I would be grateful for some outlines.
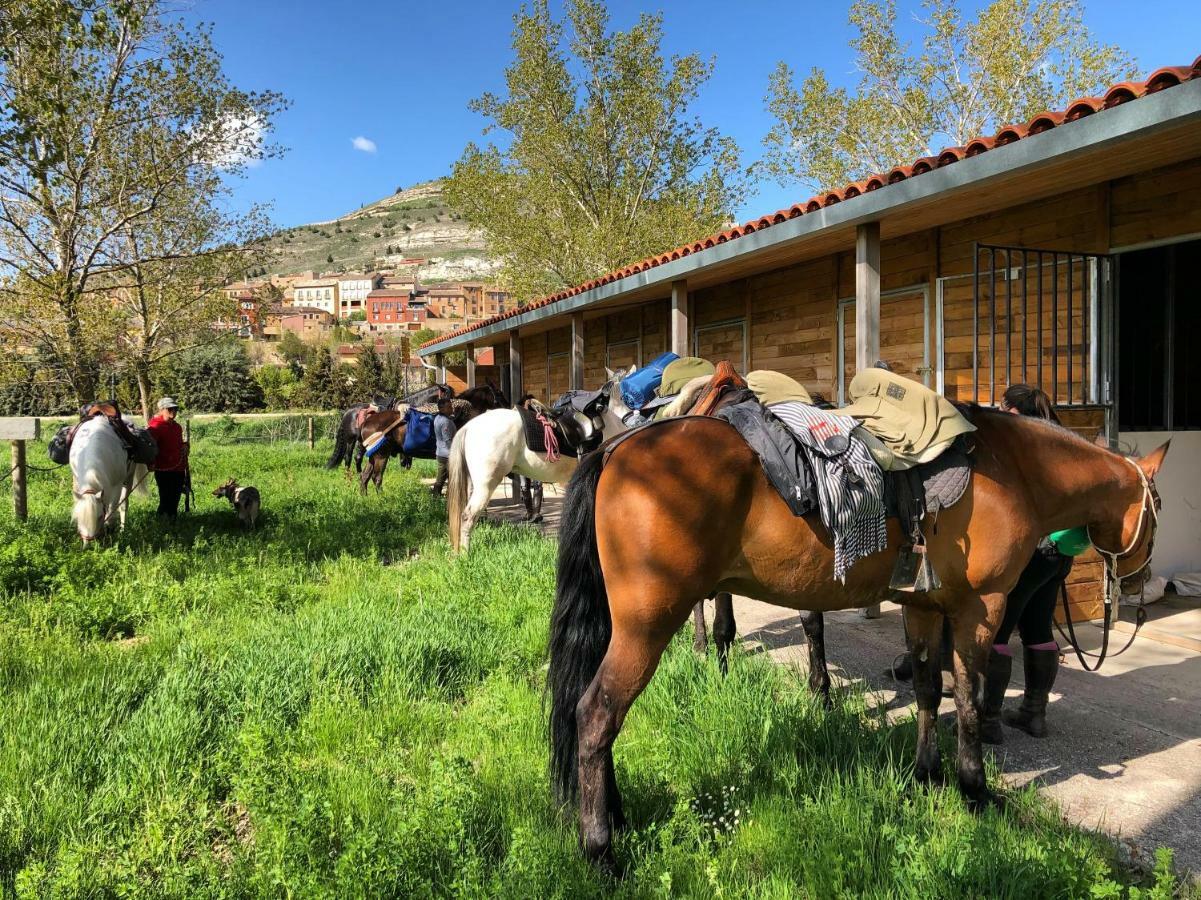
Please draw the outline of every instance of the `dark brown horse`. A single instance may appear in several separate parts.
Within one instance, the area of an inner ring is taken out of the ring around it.
[[[552,779],[561,799],[578,797],[582,844],[589,859],[613,867],[612,829],[624,823],[611,750],[627,712],[654,673],[663,651],[700,597],[727,590],[800,611],[861,608],[887,598],[890,576],[904,537],[896,521],[889,522],[889,549],[858,561],[842,585],[833,580],[833,541],[817,515],[795,518],[767,480],[756,457],[735,430],[723,421],[692,417],[656,424],[624,440],[606,458],[605,447],[584,459],[571,482],[563,507],[555,604],[550,631],[550,666]],[[944,587],[926,594],[907,595],[907,623],[913,643],[918,714],[916,777],[921,783],[937,780],[942,772],[935,728],[939,691],[937,648],[943,616],[950,620],[954,644],[955,694],[959,729],[958,782],[967,800],[975,809],[995,801],[985,779],[977,716],[988,650],[1001,619],[1006,598],[1042,535],[1087,523],[1096,548],[1114,555],[1114,574],[1121,579],[1143,570],[1149,559],[1155,524],[1152,480],[1166,454],[1166,445],[1137,463],[1092,445],[1065,429],[1027,418],[977,409],[976,463],[967,493],[956,505],[940,513],[937,530],[928,527],[928,553]]]
[[[393,456],[401,456],[406,469],[412,461],[404,452],[405,426],[402,421],[407,413],[407,407],[402,411],[386,410],[369,414],[362,420],[361,433],[364,439],[382,432],[386,433],[386,443],[367,462],[360,472],[360,491],[365,496],[369,484],[374,482],[377,492],[382,492],[382,482],[388,459]],[[459,427],[484,412],[507,405],[507,400],[499,390],[489,384],[466,390],[452,401],[455,425]]]

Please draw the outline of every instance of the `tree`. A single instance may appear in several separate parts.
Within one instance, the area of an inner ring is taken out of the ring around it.
[[[383,361],[372,343],[366,343],[359,351],[357,358],[358,363],[356,380],[360,393],[365,396],[376,396],[386,393]]]
[[[305,342],[293,331],[284,331],[280,341],[278,351],[279,356],[284,360],[295,375],[299,378],[313,361],[315,354],[313,346]]]
[[[293,370],[286,366],[265,365],[256,370],[254,377],[262,392],[264,403],[269,410],[284,410],[289,408],[297,386],[298,379]]]
[[[334,392],[333,375],[333,360],[328,348],[323,347],[318,349],[311,365],[306,368],[300,387],[297,393],[297,399],[302,406],[315,409],[324,409],[330,406],[329,399]]]
[[[487,129],[506,133],[501,145],[467,146],[447,184],[447,198],[452,208],[484,232],[491,252],[502,261],[502,277],[519,296],[527,298],[559,290],[719,229],[745,196],[746,184],[734,142],[690,115],[689,110],[714,67],[694,53],[665,60],[661,50],[662,16],[644,14],[629,32],[611,32],[603,0],[566,0],[567,27],[551,19],[547,0],[537,0],[516,15],[513,43],[516,58],[506,71],[507,97],[485,94],[470,105],[491,121]]]
[[[102,356],[122,322],[112,315],[108,291],[130,263],[122,251],[123,236],[142,227],[201,171],[219,169],[227,175],[240,175],[248,162],[278,152],[264,140],[283,102],[278,94],[241,92],[228,83],[207,29],[166,19],[164,0],[39,0],[33,3],[0,3],[0,275],[9,274],[0,290],[0,316],[65,376],[81,401],[95,397]]]
[[[1024,123],[1043,110],[1061,108],[1077,97],[1098,93],[1105,86],[1136,74],[1132,58],[1115,46],[1096,43],[1084,24],[1081,0],[992,0],[971,22],[965,22],[957,0],[925,0],[924,36],[920,53],[912,53],[896,34],[896,0],[859,0],[851,6],[850,23],[858,34],[850,41],[861,77],[855,90],[832,87],[824,71],[814,68],[798,87],[791,67],[781,61],[770,78],[766,103],[776,122],[764,140],[765,156],[752,170],[784,184],[800,182],[815,190],[839,186],[937,152],[944,146],[963,146],[976,137],[992,134],[1008,123]]]

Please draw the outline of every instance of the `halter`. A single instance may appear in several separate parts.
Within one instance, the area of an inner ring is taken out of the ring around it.
[[[1118,575],[1118,562],[1133,552],[1142,542],[1144,535],[1144,524],[1150,511],[1150,540],[1153,544],[1158,522],[1158,496],[1149,479],[1139,466],[1127,457],[1122,458],[1136,470],[1143,492],[1138,521],[1131,542],[1121,551],[1107,551],[1094,543],[1087,525],[1086,532],[1090,542],[1103,558],[1105,575],[1105,600],[1107,604],[1116,603],[1120,596],[1121,582],[1144,571],[1151,563],[1150,547],[1145,561],[1136,569],[1122,576]]]

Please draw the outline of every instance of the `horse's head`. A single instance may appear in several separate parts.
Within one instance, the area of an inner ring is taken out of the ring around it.
[[[629,418],[635,415],[636,411],[629,408],[622,398],[620,383],[637,371],[637,365],[631,365],[628,369],[612,370],[606,367],[607,380],[600,390],[599,395],[586,409],[589,414],[598,416],[604,420],[604,428],[611,435],[629,427],[626,423]]]
[[[90,544],[103,536],[105,528],[105,504],[100,491],[92,488],[79,489],[73,488],[74,503],[72,517],[80,537],[85,546]]]
[[[1170,444],[1170,440],[1146,456],[1139,458],[1125,457],[1137,477],[1136,496],[1123,508],[1120,519],[1110,523],[1089,525],[1090,540],[1104,559],[1109,577],[1119,582],[1123,593],[1133,594],[1141,590],[1150,574],[1150,564],[1156,533],[1161,502],[1154,480],[1163,463]]]

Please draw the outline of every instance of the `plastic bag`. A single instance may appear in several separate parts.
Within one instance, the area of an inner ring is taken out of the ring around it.
[[[1196,597],[1201,595],[1201,572],[1183,572],[1174,574],[1171,579],[1172,583],[1175,585],[1176,593],[1180,596]]]
[[[1123,594],[1120,598],[1120,606],[1138,606],[1142,604],[1150,604],[1161,600],[1164,596],[1167,584],[1167,579],[1160,576],[1149,576],[1140,594],[1129,595]]]

